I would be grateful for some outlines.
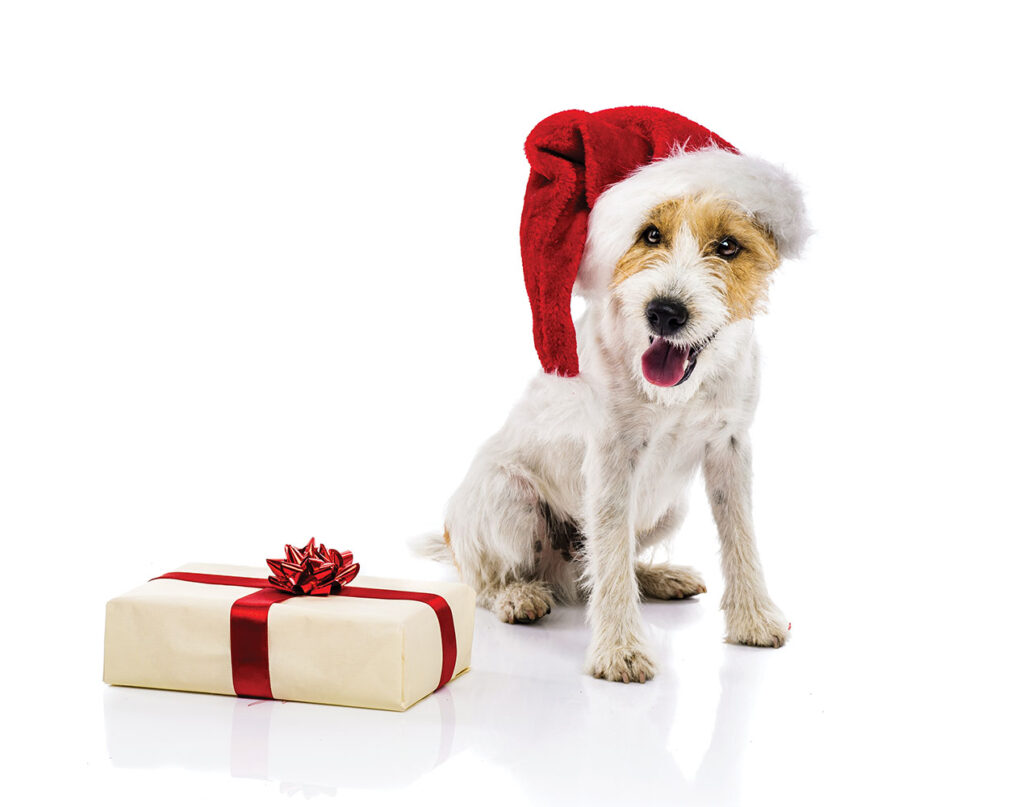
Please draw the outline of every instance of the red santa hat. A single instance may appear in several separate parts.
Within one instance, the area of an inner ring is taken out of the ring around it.
[[[561,111],[540,122],[528,136],[525,147],[531,170],[525,195],[520,232],[524,275],[533,313],[535,345],[545,371],[571,377],[579,373],[575,331],[569,307],[573,291],[584,296],[600,295],[608,288],[616,262],[632,244],[651,207],[673,197],[704,192],[733,199],[772,233],[783,258],[797,256],[809,232],[800,189],[792,178],[780,168],[758,158],[741,154],[734,146],[706,128],[680,115],[654,107],[623,107],[592,113],[576,110]]]

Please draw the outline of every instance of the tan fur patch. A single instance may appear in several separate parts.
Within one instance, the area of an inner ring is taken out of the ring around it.
[[[653,208],[637,235],[637,240],[616,265],[611,284],[617,285],[638,272],[671,259],[673,251],[678,247],[685,227],[693,235],[701,249],[702,260],[723,280],[725,300],[733,321],[753,316],[763,305],[771,272],[779,266],[780,260],[775,240],[766,229],[727,200],[696,196],[670,200]],[[718,243],[728,237],[734,239],[743,247],[731,261],[714,254]],[[661,242],[656,245],[647,244],[642,235],[652,224],[661,232]]]
[[[448,548],[451,555],[453,564],[461,580],[462,574],[451,543],[451,540],[448,528],[444,526],[443,538],[444,542]]]

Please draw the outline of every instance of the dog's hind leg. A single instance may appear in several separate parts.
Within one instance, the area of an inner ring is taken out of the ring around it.
[[[636,574],[641,596],[646,599],[659,599],[663,600],[688,598],[706,592],[706,587],[700,573],[691,567],[679,566],[662,563],[637,562]],[[650,528],[638,533],[637,537],[639,548],[644,549],[653,546],[666,540],[677,530],[685,515],[686,501],[682,501],[670,509]]]
[[[491,463],[479,456],[449,504],[446,525],[447,539],[462,578],[477,590],[479,603],[491,609],[502,620],[508,622],[533,622],[550,612],[554,599],[550,586],[538,578],[538,556],[544,529],[544,518],[538,489],[525,469]]]
[[[499,586],[489,593],[489,607],[502,621],[510,623],[531,623],[550,613],[553,602],[550,587],[542,581],[536,580],[515,581]]]
[[[706,587],[699,573],[691,567],[677,566],[666,564],[637,564],[636,573],[641,596],[647,599],[660,599],[664,600],[689,598],[706,592]]]

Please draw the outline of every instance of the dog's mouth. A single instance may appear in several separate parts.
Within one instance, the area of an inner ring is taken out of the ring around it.
[[[698,345],[677,345],[661,337],[649,336],[651,344],[642,356],[642,370],[646,381],[660,387],[672,387],[680,385],[690,377],[696,366],[698,355],[712,341],[714,334]]]

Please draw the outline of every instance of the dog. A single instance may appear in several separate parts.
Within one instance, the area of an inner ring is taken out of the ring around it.
[[[611,203],[591,213],[581,273],[603,253],[609,272],[576,280],[588,284],[586,311],[575,322],[580,372],[569,378],[543,373],[534,379],[501,428],[481,448],[448,505],[443,534],[432,539],[434,556],[449,555],[464,579],[478,590],[479,601],[507,623],[532,623],[545,617],[556,603],[585,599],[592,634],[584,669],[595,678],[642,683],[654,677],[657,667],[645,639],[639,606],[642,598],[667,599],[689,598],[707,592],[700,574],[690,567],[641,562],[643,551],[673,536],[686,515],[688,487],[700,470],[719,533],[725,589],[722,601],[729,643],[778,648],[788,640],[788,622],[769,595],[755,541],[751,512],[751,450],[749,430],[758,400],[759,364],[753,318],[763,310],[771,277],[795,238],[783,241],[751,206],[707,182],[680,182],[683,193],[661,194],[640,209],[618,244],[606,232],[623,227],[615,194],[637,200],[636,188],[625,182],[601,195]],[[688,177],[718,163],[729,164],[733,154],[717,147],[686,153]]]

